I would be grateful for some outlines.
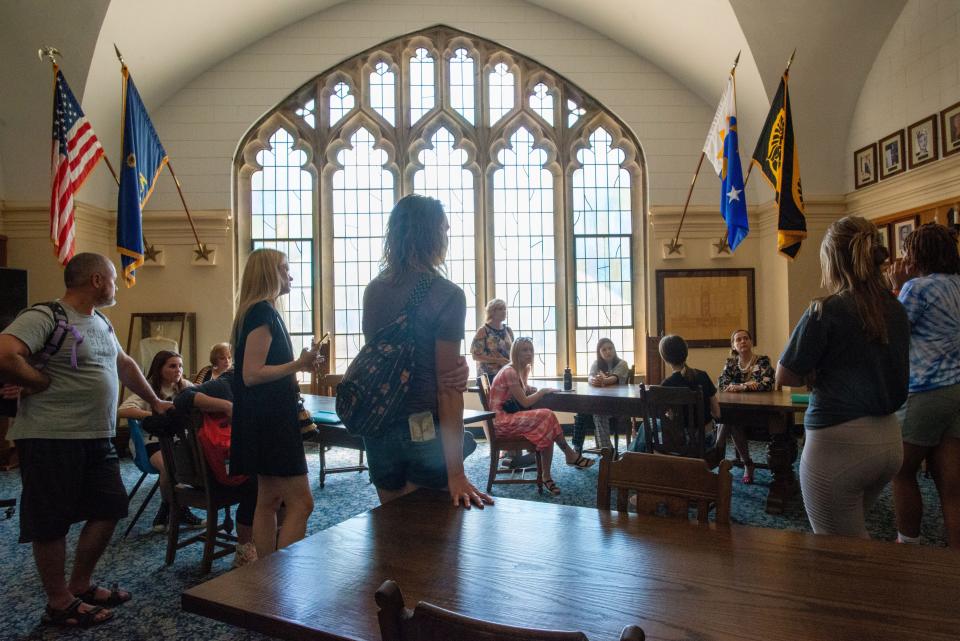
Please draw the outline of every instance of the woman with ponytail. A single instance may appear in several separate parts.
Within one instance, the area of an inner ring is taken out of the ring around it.
[[[889,256],[874,225],[861,217],[848,216],[833,223],[827,231],[820,247],[822,284],[830,295],[813,301],[796,326],[777,366],[776,383],[791,386],[810,385],[812,392],[805,416],[806,440],[800,465],[801,488],[808,517],[815,533],[869,538],[863,516],[900,467],[903,453],[899,423],[894,413],[906,401],[909,370],[909,323],[904,309],[887,287],[882,268]]]
[[[667,387],[685,387],[695,390],[699,387],[703,392],[704,413],[705,447],[709,450],[719,441],[715,432],[715,423],[720,417],[720,408],[717,396],[717,389],[714,385],[711,378],[706,372],[689,367],[687,363],[688,353],[688,347],[686,341],[678,335],[667,335],[662,338],[659,344],[660,355],[673,371],[671,375],[662,381],[661,385]],[[643,435],[638,435],[638,443]]]

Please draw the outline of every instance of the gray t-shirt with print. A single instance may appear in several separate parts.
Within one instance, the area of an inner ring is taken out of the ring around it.
[[[50,379],[50,386],[43,392],[23,398],[8,438],[13,440],[26,438],[77,439],[111,438],[115,435],[119,388],[117,359],[121,349],[110,324],[95,313],[91,315],[82,314],[60,301],[67,315],[67,320],[84,338],[76,347],[78,370],[71,366],[71,353],[76,342],[72,333],[68,333],[63,345],[50,359],[45,369]],[[20,314],[3,332],[19,338],[33,354],[42,349],[55,326],[54,314],[47,306],[37,306]]]

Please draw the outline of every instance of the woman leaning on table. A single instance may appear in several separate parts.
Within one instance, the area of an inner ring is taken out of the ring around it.
[[[290,292],[292,279],[286,255],[274,249],[260,248],[251,253],[244,268],[234,324],[231,333],[235,358],[235,370],[232,386],[234,399],[230,475],[257,475],[258,495],[253,521],[253,537],[258,557],[262,558],[303,538],[308,518],[315,506],[307,477],[307,469],[298,416],[299,389],[296,374],[313,370],[319,362],[319,346],[313,345],[294,358],[292,345],[286,326],[276,307],[278,298]],[[285,505],[283,526],[278,532],[277,511]]]
[[[951,547],[960,548],[960,260],[956,234],[944,226],[931,223],[923,225],[908,236],[904,245],[905,257],[894,265],[891,274],[909,318],[911,330],[909,395],[905,404],[897,413],[901,423],[904,454],[903,463],[893,482],[895,510],[899,542],[918,542],[923,508],[922,497],[916,479],[921,461],[927,458],[940,496],[948,543]]]
[[[776,383],[790,386],[811,385],[812,391],[805,417],[806,441],[800,464],[800,480],[805,507],[814,532],[868,538],[863,515],[900,467],[903,454],[899,424],[895,412],[906,401],[909,370],[908,352],[910,328],[906,312],[887,287],[881,266],[889,257],[875,226],[864,218],[849,216],[834,222],[827,231],[820,248],[822,283],[830,295],[814,300],[798,322],[777,366]]]
[[[773,390],[775,373],[768,356],[755,354],[753,350],[753,338],[749,331],[740,328],[731,335],[731,354],[718,380],[719,392],[766,392]],[[755,465],[750,456],[746,427],[738,425],[729,425],[736,450],[744,465],[743,483],[750,484],[754,480]]]

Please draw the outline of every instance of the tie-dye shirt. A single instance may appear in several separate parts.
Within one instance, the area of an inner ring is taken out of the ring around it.
[[[907,311],[911,326],[909,391],[913,393],[932,390],[960,383],[960,275],[938,273],[912,279],[901,288],[899,299]]]

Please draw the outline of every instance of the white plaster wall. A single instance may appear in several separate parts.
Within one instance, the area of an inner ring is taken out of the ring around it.
[[[960,2],[956,0],[909,0],[892,28],[865,81],[855,110],[847,141],[846,186],[851,192],[854,188],[852,152],[960,101]]]
[[[319,13],[271,35],[218,64],[186,86],[151,115],[180,178],[191,206],[200,209],[228,209],[231,205],[231,165],[236,145],[252,123],[303,83],[341,61],[384,41],[440,22],[498,42],[536,60],[578,84],[623,119],[634,130],[644,148],[648,164],[651,204],[682,202],[715,107],[704,102],[663,71],[588,28],[521,0],[490,0],[480,3],[473,0],[356,0]],[[180,206],[171,179],[163,176],[148,208],[172,210]],[[694,195],[694,203],[714,204],[718,199],[715,180],[705,172]]]

